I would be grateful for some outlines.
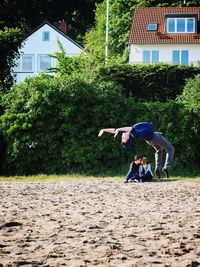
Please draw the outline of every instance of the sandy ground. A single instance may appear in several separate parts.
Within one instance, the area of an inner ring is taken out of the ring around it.
[[[115,181],[111,179],[92,179],[61,182],[35,183],[0,182],[0,267],[11,266],[61,266],[80,267],[99,266],[104,267],[167,266],[189,266],[193,267],[200,266],[200,184],[193,182],[169,182],[133,183],[125,184],[121,181]]]

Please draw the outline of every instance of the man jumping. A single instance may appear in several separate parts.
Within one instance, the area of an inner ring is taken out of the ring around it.
[[[169,168],[171,165],[173,160],[174,154],[174,148],[172,144],[164,137],[163,137],[161,133],[157,132],[154,131],[152,123],[148,122],[140,122],[131,126],[119,128],[113,128],[101,129],[98,135],[99,137],[105,132],[113,134],[115,138],[121,131],[122,134],[121,139],[123,147],[127,149],[131,148],[131,147],[133,143],[134,139],[139,138],[144,140],[155,149],[155,171],[157,178],[160,178],[160,171],[162,162],[162,158],[163,150],[167,151],[166,152],[166,157],[164,166],[162,170],[167,178],[169,177]]]

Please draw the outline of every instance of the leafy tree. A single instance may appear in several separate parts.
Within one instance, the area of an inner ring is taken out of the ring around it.
[[[22,40],[22,32],[17,28],[14,29],[10,28],[4,28],[4,30],[0,30],[0,93],[4,92],[9,90],[13,82],[13,78],[11,72],[11,71],[15,64],[14,59],[17,55],[18,53],[18,49],[20,48]]]
[[[58,42],[58,46],[60,50],[60,52],[55,52],[50,56],[54,58],[55,58],[57,62],[57,66],[53,68],[49,68],[49,69],[57,74],[57,76],[61,76],[65,75],[69,76],[74,74],[75,75],[83,75],[81,74],[85,73],[85,62],[86,62],[84,53],[74,57],[67,56],[66,53],[65,49],[64,49],[62,44],[59,39]]]
[[[78,37],[84,35],[86,31],[92,27],[94,22],[94,16],[95,4],[100,2],[103,0],[76,0],[78,1],[70,0],[66,1],[60,0],[8,0],[1,0],[0,19],[0,29],[3,29],[5,26],[10,27],[18,27],[22,28],[26,31],[30,31],[44,20],[49,20],[50,22],[62,20],[66,20],[69,29],[68,33],[72,38],[77,40]]]
[[[90,55],[94,60],[96,62],[104,62],[105,58],[105,39],[106,29],[105,27],[106,23],[106,19],[105,15],[106,9],[105,0],[104,2],[98,5],[97,4],[95,16],[96,23],[89,33],[87,33],[85,38],[86,40],[86,50],[88,50],[90,54]]]

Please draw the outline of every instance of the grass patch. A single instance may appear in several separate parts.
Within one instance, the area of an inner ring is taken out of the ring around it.
[[[114,175],[116,176],[111,175],[105,176],[104,175],[100,176],[101,175],[96,176],[80,174],[77,174],[73,173],[75,174],[61,175],[48,175],[42,174],[30,176],[12,176],[8,177],[2,176],[0,178],[0,182],[53,182],[74,181],[86,180],[95,179],[106,179],[115,181],[119,181],[123,182],[124,176],[120,175]],[[173,176],[168,179],[164,178],[161,178],[159,182],[171,182],[175,181],[184,182],[200,182],[200,176],[196,176],[192,177],[188,176],[189,177],[177,176]]]
[[[39,175],[23,176],[11,176],[5,177],[7,176],[1,176],[0,178],[0,182],[59,182],[64,181],[77,180],[93,178],[91,177],[78,174],[62,175],[55,175],[37,174]]]

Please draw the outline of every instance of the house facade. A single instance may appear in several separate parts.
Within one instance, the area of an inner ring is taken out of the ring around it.
[[[136,8],[133,16],[132,25],[129,38],[129,63],[158,63],[160,62],[172,64],[191,65],[197,65],[200,60],[200,7],[169,7],[165,8],[153,7],[148,8]]]
[[[56,67],[56,59],[50,56],[55,52],[59,52],[60,50],[58,46],[58,40],[60,41],[68,56],[78,56],[83,51],[83,47],[82,47],[71,39],[66,35],[66,24],[63,24],[63,22],[57,24],[57,27],[47,21],[46,21],[41,24],[29,34],[25,37],[24,41],[23,46],[20,50],[20,57],[17,62],[17,66],[14,68],[13,72],[17,83],[21,82],[27,77],[32,77],[37,75],[41,72],[45,72],[49,74],[53,75],[53,73],[49,72],[48,68],[52,67]]]

